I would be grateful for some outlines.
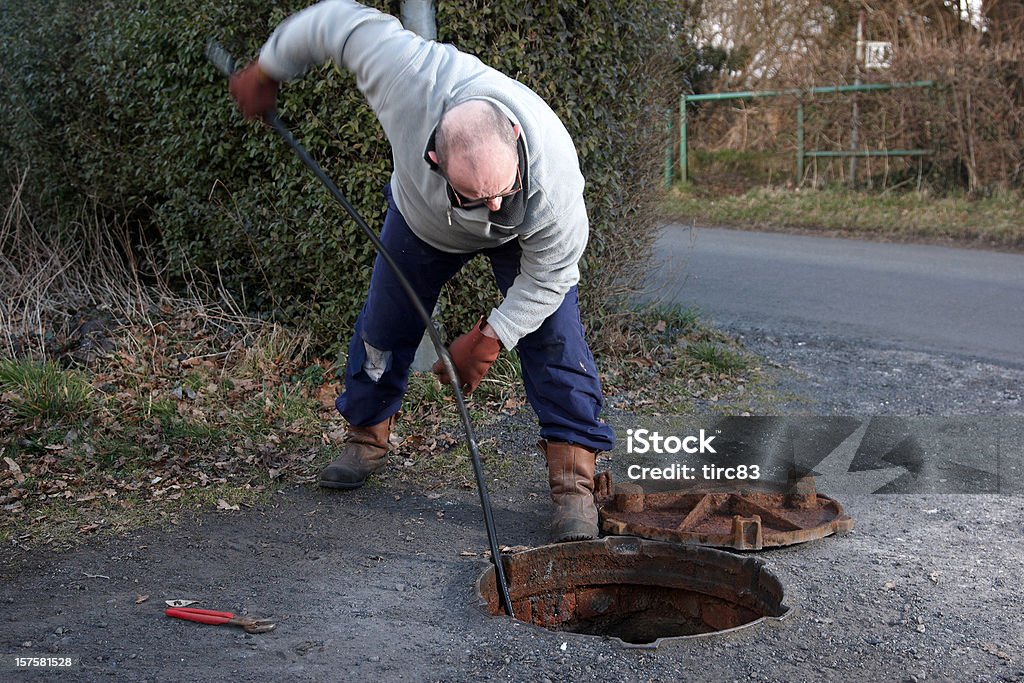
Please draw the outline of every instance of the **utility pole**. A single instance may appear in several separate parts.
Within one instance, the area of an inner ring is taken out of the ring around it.
[[[433,0],[404,0],[401,4],[401,21],[405,28],[428,40],[436,40],[437,36],[435,6]],[[420,372],[428,372],[438,357],[427,329],[424,334],[415,354],[411,369]],[[440,301],[437,301],[431,315],[432,324],[438,327],[439,333],[441,331],[438,319],[440,315]]]
[[[856,34],[855,62],[854,71],[855,75],[854,84],[861,85],[861,64],[864,59],[864,32],[865,12],[862,8],[859,13]],[[859,147],[859,102],[858,95],[854,93],[852,99],[852,124],[850,150],[855,153]],[[849,163],[849,183],[851,187],[855,187],[857,182],[857,156],[850,156]]]
[[[431,0],[404,0],[401,4],[401,20],[404,28],[429,40],[437,40],[435,3]]]

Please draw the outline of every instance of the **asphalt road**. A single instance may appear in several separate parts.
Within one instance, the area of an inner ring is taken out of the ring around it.
[[[899,244],[713,228],[695,228],[674,224],[666,226],[656,246],[662,265],[652,270],[648,296],[699,308],[715,324],[730,330],[766,329],[779,334],[803,333],[862,339],[900,349],[952,355],[1010,367],[1024,367],[1024,255],[923,245]]]

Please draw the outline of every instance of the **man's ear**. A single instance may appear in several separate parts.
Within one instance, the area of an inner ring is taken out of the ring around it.
[[[428,157],[434,164],[438,164],[439,166],[437,155],[435,151],[432,150],[427,152]]]
[[[518,124],[514,124],[513,127],[515,139],[518,140],[520,136],[521,132],[521,126]]]

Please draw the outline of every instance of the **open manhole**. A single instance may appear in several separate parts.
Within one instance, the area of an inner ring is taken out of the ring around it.
[[[543,628],[616,639],[629,646],[656,647],[661,639],[696,637],[731,631],[770,619],[779,620],[790,610],[783,603],[783,587],[761,560],[703,547],[682,545],[629,537],[609,537],[605,539],[545,546],[505,557],[510,598],[517,619]],[[476,588],[481,607],[494,617],[503,613],[492,566],[477,579]]]
[[[627,483],[612,486],[610,472],[599,475],[597,489],[602,529],[608,534],[629,535],[679,543],[749,550],[790,545],[849,531],[854,524],[839,502],[817,492],[813,476],[794,476],[781,490],[750,484],[740,487],[728,485],[649,493],[637,484]]]

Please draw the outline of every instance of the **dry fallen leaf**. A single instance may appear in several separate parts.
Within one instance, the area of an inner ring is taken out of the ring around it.
[[[135,604],[140,604],[146,602],[149,598],[151,596],[147,595],[138,594],[136,599]]]
[[[217,509],[224,511],[239,511],[241,507],[237,504],[233,505],[229,503],[223,499],[218,499],[217,504]]]
[[[9,457],[4,457],[4,460],[7,465],[9,470],[13,475],[17,483],[23,483],[26,478],[17,462]]]
[[[315,398],[322,407],[329,409],[335,409],[335,401],[339,393],[339,385],[330,383],[321,386],[316,392]]]
[[[507,398],[503,406],[504,410],[515,410],[524,406],[526,402],[517,397],[514,396]]]

